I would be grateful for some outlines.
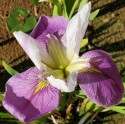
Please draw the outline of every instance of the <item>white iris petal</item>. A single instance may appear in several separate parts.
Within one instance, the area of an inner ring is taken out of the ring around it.
[[[76,68],[78,72],[79,73],[84,72],[88,70],[90,67],[91,66],[87,58],[86,60],[84,59],[79,59],[81,58],[77,59],[76,59],[71,62],[66,68],[66,70],[65,68],[66,74],[67,74],[75,70]]]
[[[74,91],[75,88],[77,84],[77,80],[78,72],[76,71],[72,72],[71,72],[66,82],[63,80],[59,79],[55,79],[53,76],[47,77],[47,79],[52,86],[56,87],[56,88],[61,90],[63,92],[70,92]]]
[[[39,70],[43,71],[45,69],[44,65],[48,65],[47,66],[49,65],[50,67],[54,67],[54,64],[52,60],[45,49],[40,43],[41,42],[39,42],[35,39],[30,36],[31,35],[25,34],[25,33],[21,31],[18,31],[13,33],[19,43],[30,58]]]
[[[88,25],[89,19],[91,8],[91,2],[87,3],[89,4],[84,5],[81,11],[79,12],[70,20],[66,30],[66,34],[67,46],[67,54],[70,55],[72,51],[76,52],[74,53],[78,55],[79,53],[81,43],[86,30]]]

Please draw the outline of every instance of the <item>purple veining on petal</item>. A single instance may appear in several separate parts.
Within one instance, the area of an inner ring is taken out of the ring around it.
[[[98,104],[106,107],[117,104],[121,99],[123,97],[124,89],[120,75],[117,68],[115,64],[112,60],[110,56],[105,52],[101,50],[94,50],[86,53],[81,56],[82,59],[89,59],[90,64],[95,68],[103,72],[104,73],[92,72],[87,72],[79,74],[78,79],[79,84],[81,88],[82,89],[83,89],[86,95],[92,100],[96,103]]]
[[[83,54],[81,58],[88,58],[91,60],[89,61],[91,65],[95,67],[97,69],[103,72],[107,75],[112,79],[117,82],[119,82],[118,87],[119,85],[120,89],[122,89],[123,92],[123,86],[119,71],[118,70],[110,55],[104,51],[102,50],[92,50],[94,51],[85,52],[87,53]]]
[[[60,91],[57,89],[48,84],[48,85],[41,89],[38,93],[34,94],[34,92],[38,84],[41,80],[42,79],[41,74],[41,72],[36,68],[34,67],[20,74],[16,75],[9,79],[7,83],[6,88],[5,96],[3,102],[3,106],[13,115],[23,122],[29,122],[41,116],[54,109],[58,106],[60,97]]]
[[[106,107],[110,106],[115,105],[120,101],[123,95],[123,93],[119,87],[118,88],[116,82],[115,82],[110,78],[105,75],[101,74],[102,73],[92,72],[87,72],[79,74],[78,79],[78,80],[80,87],[89,98],[94,102],[99,105]]]
[[[68,19],[66,19],[63,17],[55,17],[41,16],[39,19],[38,23],[37,24],[33,30],[30,35],[34,38],[37,39],[42,42],[43,41],[44,43],[46,39],[46,35],[48,34],[52,34],[56,36],[56,37],[60,39],[60,35],[62,37],[63,34],[65,33],[68,22]]]

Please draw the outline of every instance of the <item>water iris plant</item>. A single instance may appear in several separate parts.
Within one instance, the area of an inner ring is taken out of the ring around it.
[[[33,30],[29,35],[24,33],[20,31],[13,33],[19,43],[36,66],[31,68],[24,72],[16,75],[9,79],[6,86],[5,96],[3,102],[3,106],[13,115],[23,122],[29,122],[45,114],[50,111],[55,109],[58,105],[60,100],[60,92],[70,92],[74,91],[77,84],[79,84],[80,87],[89,98],[98,105],[106,107],[114,105],[118,103],[121,99],[124,91],[122,82],[118,71],[114,63],[109,55],[105,52],[101,50],[93,50],[85,53],[81,56],[79,56],[80,45],[84,35],[87,28],[91,7],[91,3],[88,3],[83,7],[81,11],[76,14],[71,20],[69,20],[63,17],[53,17],[41,16],[37,24]]]

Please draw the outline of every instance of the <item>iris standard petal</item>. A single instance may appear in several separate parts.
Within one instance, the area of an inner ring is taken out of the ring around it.
[[[78,78],[78,82],[81,88],[90,99],[97,104],[101,105],[102,106],[106,107],[110,106],[115,105],[120,101],[123,96],[124,90],[121,78],[117,68],[111,57],[105,52],[101,50],[94,50],[86,53],[81,56],[82,59],[88,59],[88,62],[91,64],[92,68],[86,72],[82,73],[79,74]]]
[[[36,67],[42,71],[45,70],[44,65],[48,65],[48,67],[54,67],[55,65],[49,55],[47,51],[46,44],[43,42],[41,43],[37,41],[37,40],[33,38],[29,35],[24,33],[25,32],[17,31],[19,32],[14,32],[14,36],[15,36],[17,40],[20,44],[26,53],[30,58],[32,61],[36,66]]]
[[[60,16],[55,17],[41,16],[38,21],[35,27],[31,33],[30,35],[34,38],[37,39],[42,42],[45,42],[46,36],[49,34],[55,35],[59,40],[60,38],[60,36],[64,34],[68,23],[68,19],[67,19],[63,17],[58,17]]]
[[[3,106],[13,115],[23,122],[29,122],[39,117],[56,108],[59,103],[60,95],[60,91],[57,89],[53,87],[48,84],[46,86],[44,83],[42,89],[39,89],[38,86],[42,79],[40,71],[36,68],[34,67],[20,74],[16,75],[9,79],[6,85],[6,90],[4,95],[5,95],[3,102]]]
[[[57,68],[64,69],[70,62],[70,58],[67,58],[66,49],[60,41],[53,35],[48,35],[47,45],[48,51],[49,54],[53,61],[57,67]]]
[[[67,51],[69,55],[72,53],[69,53],[73,51],[77,54],[79,54],[80,46],[81,43],[86,30],[88,25],[89,18],[91,7],[91,2],[89,2],[89,3],[83,6],[82,10],[75,15],[69,22],[66,30],[66,34],[67,46],[67,50],[69,51]]]

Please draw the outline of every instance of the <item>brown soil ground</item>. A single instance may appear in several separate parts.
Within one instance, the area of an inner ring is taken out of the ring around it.
[[[100,12],[98,16],[93,22],[93,31],[92,48],[97,49],[102,49],[106,51],[111,54],[121,73],[123,73],[125,70],[125,1],[123,0],[93,0],[93,8],[96,9],[100,9]]]

